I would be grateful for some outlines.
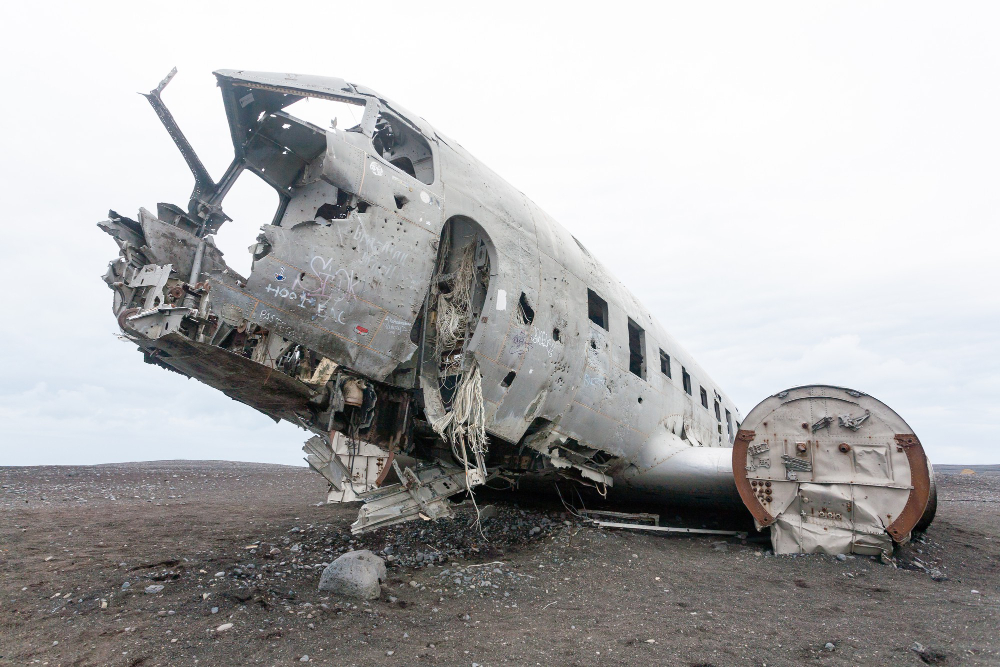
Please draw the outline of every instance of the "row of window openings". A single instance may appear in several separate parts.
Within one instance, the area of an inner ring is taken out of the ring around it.
[[[629,355],[629,371],[641,378],[646,379],[645,354],[644,356],[645,340],[644,330],[630,318],[628,319]],[[592,290],[588,289],[588,314],[590,320],[605,330],[609,330],[608,303]],[[660,348],[659,353],[661,373],[668,378],[672,378],[670,356]],[[693,395],[692,379],[686,369],[682,367],[682,382],[684,391],[689,395]],[[704,387],[699,387],[701,403],[705,409],[709,409],[708,394]],[[715,399],[714,404],[715,415],[718,422],[722,423],[722,413],[719,401]],[[732,419],[730,411],[726,408],[725,413],[728,432],[732,433]]]

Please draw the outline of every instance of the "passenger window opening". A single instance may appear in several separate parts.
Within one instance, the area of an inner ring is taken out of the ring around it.
[[[606,301],[599,296],[592,290],[588,289],[588,315],[590,320],[605,330],[609,330],[608,323],[608,305]]]
[[[717,420],[721,424],[722,419],[721,415],[720,404],[718,401],[715,401],[714,404],[715,415]],[[721,431],[721,425],[720,427],[720,433]]]
[[[646,375],[646,367],[644,355],[644,330],[640,327],[629,317],[628,322],[629,352],[629,370],[635,375],[641,378],[645,379]]]
[[[317,209],[315,217],[330,221],[347,218],[351,212],[357,208],[351,206],[352,195],[344,190],[338,190],[336,203],[327,202],[323,204]]]
[[[708,410],[708,396],[707,392],[704,387],[700,387],[700,394],[701,404]]]
[[[686,393],[693,396],[691,377],[684,367],[682,367],[682,381],[683,387]]]
[[[730,411],[727,409],[725,410],[726,422],[726,426],[730,441],[734,440],[733,439],[732,420]]]
[[[523,325],[531,325],[534,317],[534,311],[528,302],[526,294],[522,292],[518,302],[518,318]]]
[[[375,152],[384,160],[398,169],[423,183],[430,185],[434,180],[433,155],[429,144],[423,136],[399,118],[383,110],[376,121],[372,142]]]
[[[660,365],[661,373],[670,379],[672,377],[671,372],[670,360],[670,356],[661,349],[659,350],[660,360]]]

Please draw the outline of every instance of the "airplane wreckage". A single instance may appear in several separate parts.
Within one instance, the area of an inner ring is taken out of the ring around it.
[[[893,410],[862,392],[816,384],[771,395],[743,418],[732,401],[636,298],[566,229],[426,121],[365,87],[326,77],[227,70],[216,72],[236,154],[219,182],[213,180],[159,96],[176,69],[146,96],[194,174],[195,185],[186,208],[160,203],[155,214],[142,208],[135,220],[113,212],[100,226],[121,248],[104,279],[114,293],[114,311],[124,337],[138,345],[147,362],[193,377],[277,420],[285,419],[315,434],[304,444],[308,463],[329,482],[329,501],[363,500],[355,533],[411,519],[448,516],[452,497],[490,482],[515,486],[523,481],[572,480],[607,497],[662,502],[682,500],[752,514],[758,528],[770,527],[774,551],[879,554],[931,522],[936,507],[932,471],[916,435]],[[221,204],[238,177],[248,170],[277,190],[281,204],[252,247],[252,271],[244,277],[227,265],[213,235],[229,220]],[[311,122],[300,111],[304,103],[352,109],[355,122],[347,128],[344,114]]]

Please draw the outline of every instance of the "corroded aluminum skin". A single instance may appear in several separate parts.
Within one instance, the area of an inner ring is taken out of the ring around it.
[[[263,85],[348,97],[392,110],[428,138],[438,166],[434,183],[426,186],[372,152],[370,138],[361,132],[328,131],[324,163],[312,182],[295,192],[280,226],[264,228],[275,249],[263,262],[256,263],[244,293],[226,297],[242,304],[249,319],[275,328],[290,339],[320,348],[335,361],[381,380],[413,351],[408,335],[427,290],[443,222],[459,216],[477,222],[489,239],[491,278],[483,316],[470,346],[483,372],[488,414],[487,432],[516,443],[536,417],[553,421],[557,434],[626,459],[632,464],[615,478],[625,486],[691,446],[729,446],[731,435],[696,398],[701,385],[740,421],[734,404],[636,298],[571,234],[536,205],[427,122],[371,91],[334,78],[225,70],[217,72],[221,85]],[[353,192],[372,204],[367,213],[323,227],[311,222],[329,184]],[[630,372],[626,317],[645,328],[648,371],[644,380]],[[586,318],[588,287],[608,301],[610,332]],[[314,308],[307,318],[292,316],[303,310],[302,292],[328,297],[324,291],[344,294],[317,316]],[[300,276],[295,298],[276,296],[274,275],[281,270]],[[531,326],[518,325],[511,308],[522,292],[536,308]],[[672,380],[659,372],[657,355],[660,348],[672,355]],[[681,365],[691,374],[695,397],[689,396],[680,385]],[[398,211],[391,203],[396,195],[407,197],[408,203]],[[513,369],[517,376],[507,389],[500,382]]]

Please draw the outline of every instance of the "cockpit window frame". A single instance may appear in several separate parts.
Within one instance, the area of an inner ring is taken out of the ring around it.
[[[439,155],[437,143],[433,138],[429,137],[403,115],[387,105],[375,103],[374,108],[374,118],[372,122],[372,133],[368,135],[372,148],[371,155],[381,163],[419,184],[419,187],[434,187],[439,184],[440,176]],[[375,149],[374,142],[375,127],[379,118],[383,113],[392,116],[393,120],[398,120],[411,132],[424,141],[430,150],[431,158],[432,180],[428,183],[402,169],[385,158]],[[366,121],[368,111],[366,108]]]

